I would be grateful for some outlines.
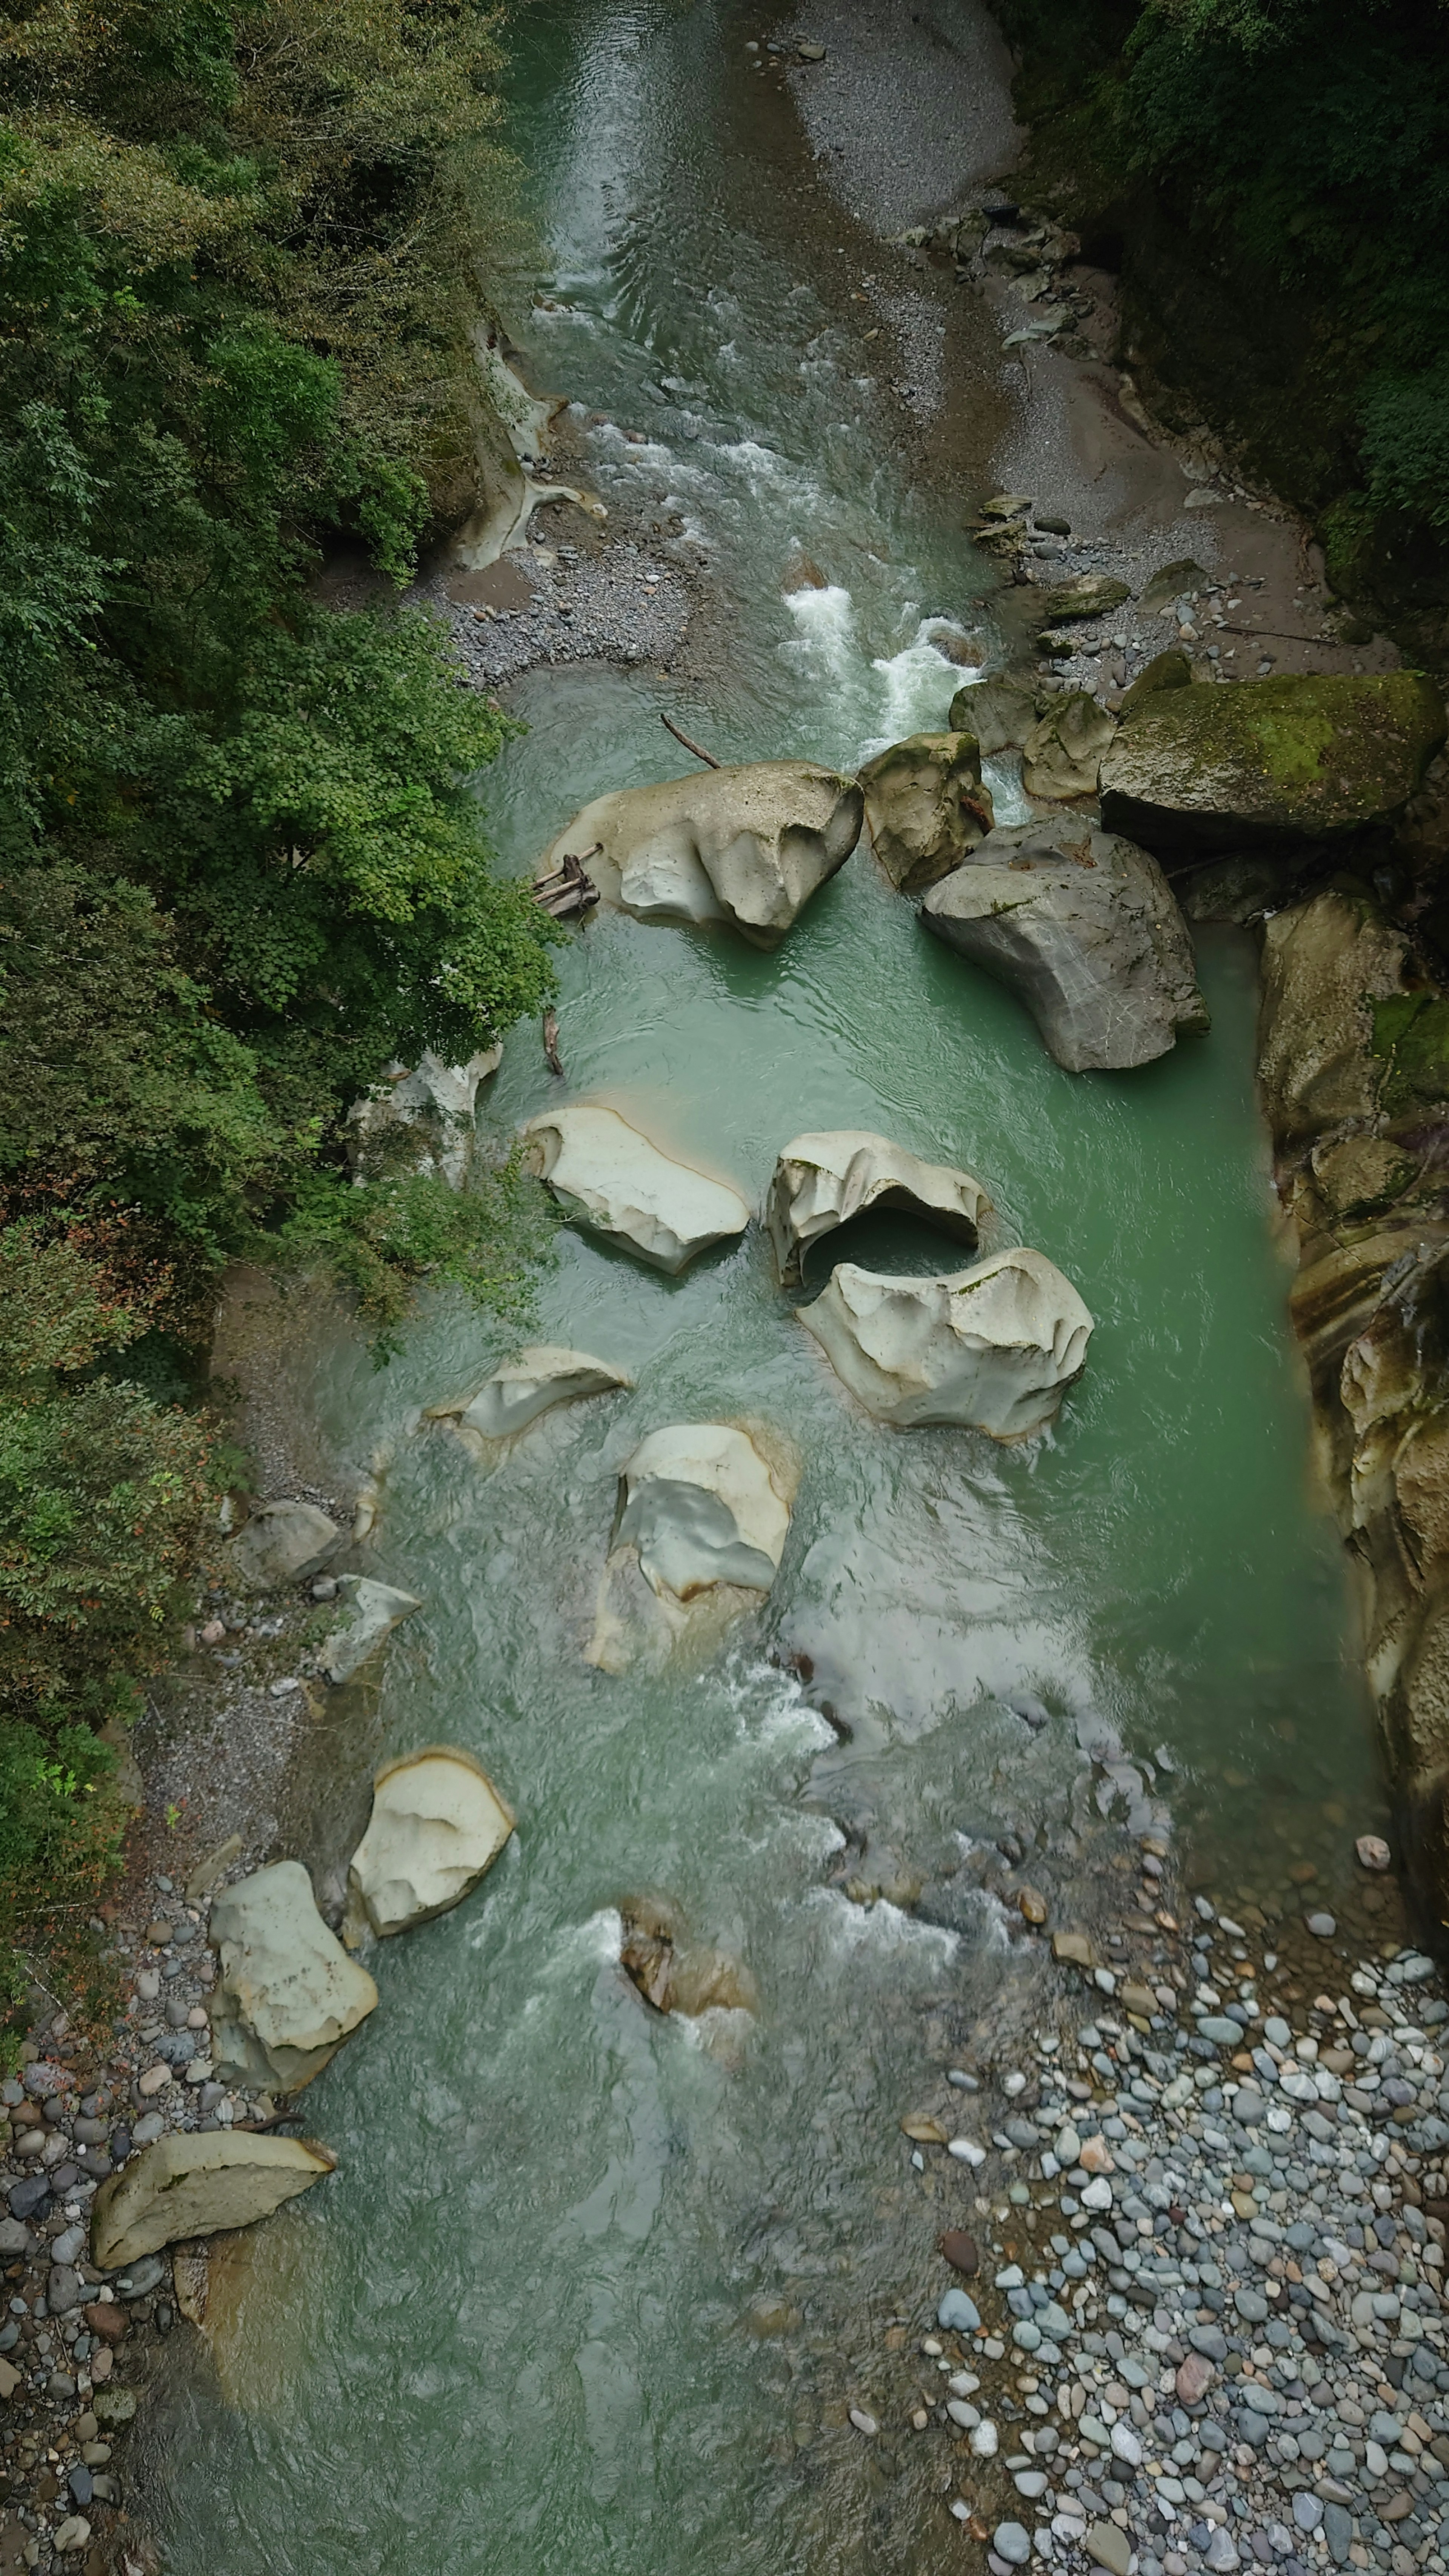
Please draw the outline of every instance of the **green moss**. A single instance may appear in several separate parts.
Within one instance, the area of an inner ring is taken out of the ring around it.
[[[1372,1003],[1373,1026],[1372,1053],[1388,1064],[1383,1103],[1391,1112],[1414,1104],[1449,1099],[1449,998],[1419,992],[1393,995]]]

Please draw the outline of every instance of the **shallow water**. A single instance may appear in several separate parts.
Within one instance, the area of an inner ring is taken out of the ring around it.
[[[427,1602],[393,1644],[383,1704],[390,1746],[449,1738],[475,1749],[519,1813],[521,1830],[473,1901],[372,1957],[381,2009],[307,2096],[307,2121],[340,2152],[338,2176],[257,2234],[213,2317],[220,2393],[194,2396],[171,2475],[169,2566],[233,2576],[561,2569],[648,2576],[925,2566],[940,2545],[914,2484],[839,2428],[870,2334],[925,2293],[947,2197],[911,2176],[895,2123],[970,2020],[1030,1994],[1032,1943],[959,1864],[971,1838],[1044,1829],[1043,1869],[1070,1870],[1076,1716],[1097,1709],[1137,1757],[1167,1752],[1156,1786],[1226,1879],[1282,1903],[1305,1853],[1325,1871],[1378,1804],[1334,1533],[1309,1498],[1307,1405],[1292,1361],[1251,1067],[1255,964],[1245,939],[1203,936],[1212,1036],[1133,1076],[1073,1079],[1056,1068],[1010,997],[941,948],[858,854],[770,958],[721,935],[598,920],[562,959],[563,1094],[529,1029],[513,1033],[484,1115],[497,1137],[559,1096],[599,1098],[760,1201],[779,1147],[800,1130],[860,1124],[977,1175],[996,1208],[987,1242],[1032,1242],[1071,1275],[1098,1321],[1087,1370],[1050,1438],[1015,1451],[945,1430],[893,1436],[856,1414],[774,1285],[759,1230],[673,1283],[563,1230],[533,1332],[622,1362],[636,1390],[552,1416],[488,1471],[417,1409],[472,1390],[507,1344],[451,1307],[427,1315],[384,1375],[350,1342],[326,1352],[314,1396],[340,1448],[387,1455],[375,1568]],[[494,837],[519,869],[590,795],[678,769],[661,705],[729,756],[803,751],[840,761],[942,716],[960,675],[927,640],[933,616],[990,636],[989,582],[946,509],[907,485],[885,410],[811,282],[742,223],[740,173],[708,148],[740,118],[739,23],[713,9],[596,4],[523,18],[516,121],[564,313],[535,321],[534,376],[658,439],[592,438],[599,491],[675,502],[714,558],[728,644],[706,710],[654,674],[536,673],[513,694],[531,729],[485,783]],[[622,1462],[648,1429],[690,1418],[760,1422],[792,1456],[801,1478],[781,1576],[765,1607],[662,1658],[622,1602],[638,1658],[623,1676],[587,1663]],[[659,1889],[756,1977],[760,2016],[695,2027],[651,2017],[617,1970],[619,1900]],[[843,1747],[769,1654],[803,1648],[855,1740]],[[925,1878],[924,1919],[846,1896],[850,1872]],[[817,556],[833,587],[782,601],[777,576],[795,545]],[[798,2313],[784,2339],[760,2343],[742,2321],[761,2299]],[[1037,1736],[1004,1703],[1027,1688],[1054,1712]],[[870,1258],[930,1248],[881,1221]]]

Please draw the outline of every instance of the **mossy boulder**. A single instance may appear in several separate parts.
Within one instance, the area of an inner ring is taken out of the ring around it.
[[[1132,596],[1127,584],[1110,576],[1088,574],[1053,588],[1046,593],[1043,604],[1046,619],[1052,624],[1093,618],[1109,613]]]
[[[1414,793],[1447,731],[1444,699],[1429,680],[1406,671],[1383,676],[1285,677],[1213,687],[1155,689],[1125,721],[1101,763],[1103,824],[1165,853],[1280,845],[1351,831],[1394,815]]]

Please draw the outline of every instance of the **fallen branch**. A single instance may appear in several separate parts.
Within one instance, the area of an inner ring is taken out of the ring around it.
[[[542,1028],[544,1052],[550,1073],[560,1078],[564,1078],[564,1069],[558,1053],[559,1024],[555,1012],[550,1008],[544,1013]]]
[[[694,756],[713,769],[720,769],[721,763],[689,738],[668,716],[661,711],[660,720],[675,739]]]

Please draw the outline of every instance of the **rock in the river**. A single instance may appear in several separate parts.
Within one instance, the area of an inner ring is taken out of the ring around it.
[[[298,1500],[283,1500],[259,1505],[225,1549],[224,1560],[228,1580],[242,1591],[267,1591],[302,1582],[319,1574],[343,1544],[344,1532],[319,1508]]]
[[[951,701],[948,719],[950,727],[974,734],[983,756],[1022,746],[1038,721],[1035,683],[1031,680],[1018,680],[1005,674],[959,689]]]
[[[901,1428],[943,1423],[978,1428],[1005,1442],[1026,1438],[1054,1418],[1066,1388],[1084,1367],[1093,1320],[1074,1288],[1043,1254],[1022,1248],[1000,1253],[955,1276],[914,1279],[873,1274],[848,1263],[837,1267],[819,1298],[799,1311],[800,1320],[821,1344],[839,1378],[872,1415]]]
[[[635,1547],[644,1576],[654,1591],[685,1602],[708,1587],[723,1584],[768,1592],[778,1570],[790,1519],[790,1497],[780,1476],[746,1432],[726,1424],[701,1423],[671,1426],[651,1434],[632,1455],[622,1471],[624,1506],[616,1533],[616,1545]]]
[[[668,1899],[647,1895],[626,1899],[620,1909],[623,1929],[620,1963],[646,2001],[658,2012],[696,2016],[709,2009],[758,2011],[758,1992],[747,1968],[721,1950],[688,1941],[681,1915]]]
[[[994,817],[990,793],[981,783],[980,752],[975,736],[963,730],[940,734],[921,734],[893,745],[869,762],[860,773],[866,817],[877,858],[898,890],[915,891],[935,883],[990,831]]]
[[[336,2157],[315,2142],[241,2132],[172,2133],[131,2157],[122,2172],[102,2184],[95,2196],[92,2220],[92,2259],[101,2270],[118,2270],[172,2242],[252,2225],[335,2169]]]
[[[453,1908],[477,1884],[515,1829],[514,1816],[474,1757],[459,1748],[431,1746],[383,1765],[375,1775],[373,1807],[367,1830],[349,1865],[347,1938],[360,1938],[364,1919],[379,1936],[393,1935]]]
[[[859,840],[864,804],[858,783],[810,762],[778,761],[692,772],[687,778],[606,794],[585,807],[547,850],[537,869],[540,880],[557,870],[566,856],[576,856],[606,898],[643,920],[731,923],[757,947],[776,946],[813,893],[846,861]]]
[[[446,1421],[470,1444],[486,1451],[491,1444],[514,1437],[550,1409],[602,1393],[631,1388],[635,1381],[628,1373],[591,1355],[559,1346],[527,1346],[493,1372],[471,1398],[428,1408],[428,1418]]]
[[[1115,720],[1085,692],[1064,692],[1027,736],[1023,746],[1022,784],[1029,796],[1060,801],[1096,795],[1101,760],[1116,732]]]
[[[392,1180],[411,1171],[431,1169],[460,1188],[472,1158],[476,1096],[481,1082],[495,1071],[502,1057],[500,1044],[457,1066],[446,1066],[431,1050],[425,1051],[415,1070],[397,1069],[396,1078],[376,1086],[368,1097],[354,1105],[346,1122],[349,1159],[355,1178],[363,1182]]]
[[[573,1221],[622,1243],[668,1274],[676,1275],[703,1251],[742,1232],[750,1221],[750,1208],[733,1187],[672,1159],[611,1108],[582,1103],[538,1116],[524,1126],[531,1160]]]
[[[976,1249],[980,1220],[990,1205],[980,1185],[966,1172],[931,1164],[884,1138],[865,1131],[829,1131],[799,1136],[785,1146],[776,1165],[764,1214],[782,1286],[788,1290],[803,1287],[806,1259],[814,1244],[870,1207],[905,1209]]]
[[[1203,1033],[1209,1017],[1197,984],[1191,943],[1178,906],[1155,859],[1130,842],[1092,827],[1038,823],[997,828],[966,864],[927,896],[920,915],[926,928],[1007,984],[1033,1013],[1051,1055],[1069,1071],[1120,1069],[1148,1063],[1171,1049],[1179,1032]]]
[[[347,1954],[318,1913],[307,1870],[297,1861],[281,1861],[263,1869],[221,1892],[212,1908],[209,1937],[219,1953],[220,1972],[211,2003],[213,2060],[220,2081],[271,2087],[290,2094],[311,2081],[379,2000],[373,1979]],[[197,2231],[182,2226],[178,2236]]]
[[[1103,822],[1163,852],[1192,852],[1281,844],[1344,832],[1393,816],[1414,794],[1446,731],[1445,703],[1429,679],[1402,670],[1382,676],[1284,676],[1224,686],[1158,689],[1121,725],[1101,765]]]
[[[402,1621],[423,1605],[417,1597],[370,1578],[348,1575],[338,1578],[338,1596],[343,1606],[340,1623],[328,1636],[322,1648],[322,1663],[329,1679],[337,1686],[351,1678]]]

